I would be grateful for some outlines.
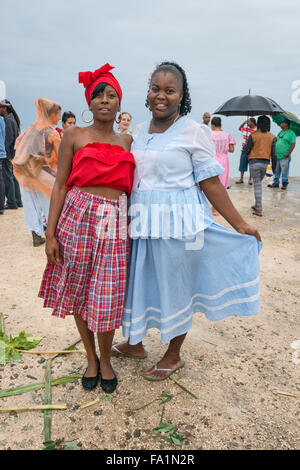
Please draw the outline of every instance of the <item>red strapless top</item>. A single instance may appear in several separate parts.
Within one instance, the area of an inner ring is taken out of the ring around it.
[[[68,191],[74,186],[80,187],[89,186],[97,186],[108,187],[126,192],[129,196],[132,188],[134,169],[136,165],[133,155],[129,152],[125,151],[121,146],[104,143],[89,143],[74,154],[72,165],[72,170],[67,185]]]

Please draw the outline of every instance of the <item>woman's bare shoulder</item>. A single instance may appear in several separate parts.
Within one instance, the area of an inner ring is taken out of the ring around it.
[[[81,127],[77,126],[72,126],[65,130],[63,135],[62,142],[69,144],[71,144],[75,150],[79,148],[80,148],[88,142],[86,142],[87,140],[88,128]]]
[[[68,138],[80,136],[85,134],[83,133],[86,133],[86,128],[84,128],[77,126],[72,126],[68,128],[64,131],[64,136],[67,136]]]
[[[131,145],[133,141],[133,139],[131,135],[129,134],[118,134],[119,145],[121,145],[126,151],[130,151]]]

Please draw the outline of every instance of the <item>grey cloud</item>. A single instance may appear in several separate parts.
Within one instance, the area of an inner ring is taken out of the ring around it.
[[[82,70],[93,70],[107,61],[116,66],[116,76],[120,79],[124,92],[123,108],[133,113],[135,123],[149,117],[144,104],[148,80],[153,67],[163,59],[174,59],[185,68],[189,79],[193,102],[193,117],[199,120],[206,109],[212,112],[224,101],[232,96],[246,94],[250,87],[255,94],[263,94],[271,97],[293,112],[300,112],[290,101],[292,80],[300,79],[300,72],[296,65],[298,58],[300,3],[296,0],[281,2],[253,0],[246,4],[238,0],[203,2],[196,0],[162,0],[142,1],[134,0],[107,2],[96,0],[53,0],[47,3],[36,0],[11,0],[0,7],[4,26],[1,27],[2,39],[0,46],[1,60],[0,78],[6,82],[8,95],[21,115],[23,127],[27,127],[35,118],[34,100],[40,95],[59,101],[63,108],[74,110],[78,116],[86,106],[82,88],[77,82],[78,72]],[[224,119],[224,127],[235,133],[240,119]],[[288,31],[288,41],[283,38]]]

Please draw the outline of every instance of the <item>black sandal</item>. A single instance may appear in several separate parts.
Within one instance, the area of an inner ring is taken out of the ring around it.
[[[98,384],[100,372],[100,362],[98,359],[99,364],[98,365],[98,374],[94,377],[85,377],[85,375],[83,375],[81,380],[83,388],[87,390],[91,390],[95,388]],[[85,372],[86,374],[86,371]]]
[[[102,377],[100,367],[99,370],[100,382],[102,390],[106,393],[113,393],[115,390],[118,384],[118,381],[117,376],[115,371],[114,370],[115,377],[112,379],[103,379]]]

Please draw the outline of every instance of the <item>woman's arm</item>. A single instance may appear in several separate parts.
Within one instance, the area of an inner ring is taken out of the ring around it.
[[[61,145],[61,139],[58,132],[55,130],[53,130],[48,136],[48,140],[51,145],[52,143],[53,149],[51,153],[51,164],[56,170],[57,166],[58,158],[60,143]]]
[[[213,206],[225,219],[236,231],[242,234],[247,234],[254,235],[261,242],[261,238],[259,232],[253,227],[246,223],[234,206],[231,201],[226,190],[222,184],[217,176],[215,176],[202,181],[199,186]]]
[[[246,120],[240,125],[239,130],[240,131],[242,131],[242,129],[247,122],[247,120]]]
[[[73,152],[73,145],[76,128],[70,128],[65,132],[59,149],[58,160],[58,170],[56,180],[53,189],[51,197],[48,223],[46,233],[46,246],[45,250],[47,255],[48,261],[57,265],[60,265],[59,250],[59,246],[57,241],[55,238],[55,232],[59,217],[63,207],[67,190],[66,185],[72,168]]]
[[[229,151],[228,149],[229,153],[234,153],[234,144],[229,144]]]
[[[284,158],[288,158],[294,149],[296,144],[294,143],[292,143],[287,154],[284,155]]]

